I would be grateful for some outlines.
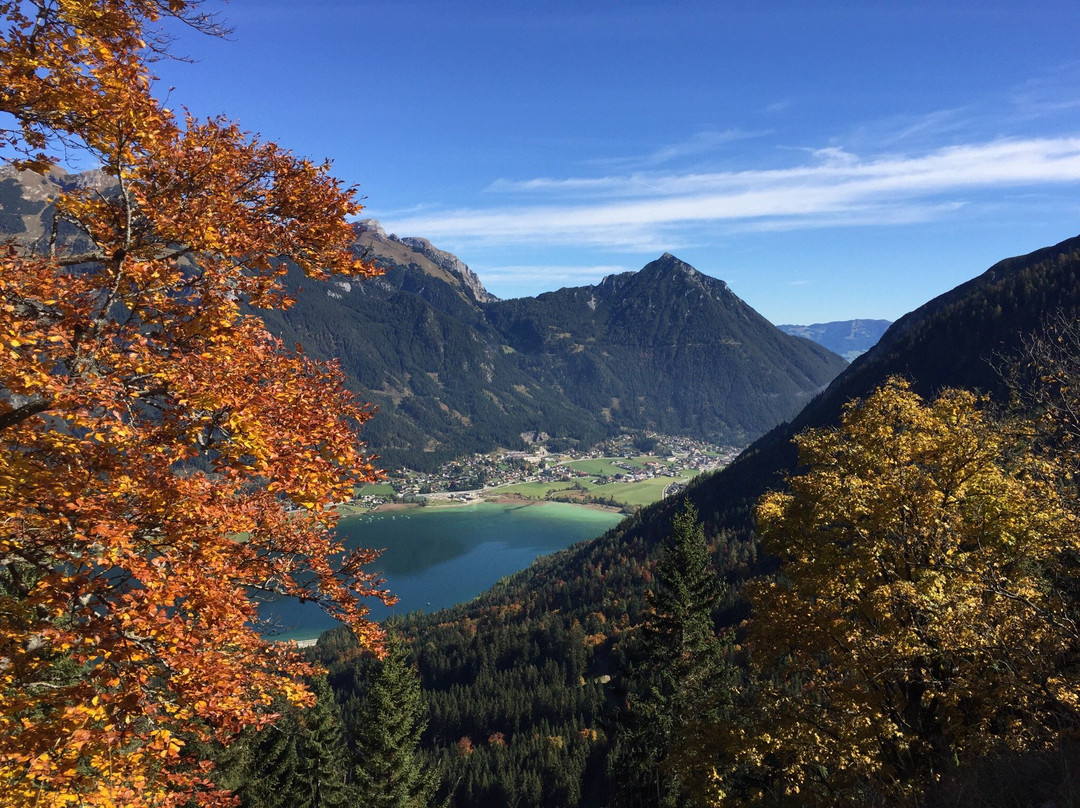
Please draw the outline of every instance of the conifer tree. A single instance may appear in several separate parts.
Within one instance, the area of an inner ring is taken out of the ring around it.
[[[656,571],[656,588],[649,593],[650,616],[644,626],[644,636],[648,657],[660,674],[658,684],[662,690],[673,691],[679,679],[684,678],[717,643],[712,618],[712,607],[717,595],[716,573],[710,559],[703,528],[692,503],[687,502],[683,510],[674,516],[671,534],[658,561]]]
[[[289,710],[272,725],[256,733],[251,733],[250,739],[237,742],[226,752],[240,755],[235,767],[242,769],[242,781],[234,789],[246,808],[291,808],[302,800],[300,763],[297,746],[300,728],[294,711]],[[219,762],[219,768],[226,769],[227,765]]]
[[[688,502],[672,520],[672,528],[656,566],[656,587],[648,595],[649,612],[642,630],[641,663],[630,683],[629,708],[621,718],[611,763],[617,806],[680,806],[689,804],[681,791],[678,772],[666,760],[679,733],[712,681],[720,678],[719,645],[712,619],[712,607],[719,592],[703,529],[693,504]]]
[[[300,792],[294,808],[344,808],[365,802],[356,803],[352,789],[348,782],[347,749],[340,712],[326,678],[321,676],[314,681],[312,688],[316,696],[315,706],[302,715],[298,746],[300,762],[299,770]]]
[[[303,710],[280,700],[275,706],[280,713],[274,723],[258,731],[249,730],[227,747],[208,753],[215,762],[218,783],[239,797],[242,808],[340,808],[357,805],[349,777],[347,748],[341,714],[325,676],[308,683],[317,699],[313,707]]]
[[[369,808],[422,808],[430,803],[438,784],[437,772],[427,769],[419,754],[420,737],[427,725],[426,711],[421,692],[419,674],[409,661],[406,649],[399,636],[389,631],[385,659],[373,663],[367,691],[358,710],[350,716],[354,731],[356,768],[355,777],[359,805]]]

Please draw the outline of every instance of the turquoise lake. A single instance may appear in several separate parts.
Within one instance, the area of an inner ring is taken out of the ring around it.
[[[382,556],[369,568],[384,575],[389,589],[400,599],[397,605],[388,609],[376,601],[372,603],[372,617],[378,620],[419,610],[430,612],[472,599],[504,577],[527,567],[535,558],[566,547],[578,541],[598,536],[623,518],[620,514],[560,503],[518,505],[481,503],[445,508],[417,508],[343,518],[337,528],[348,547],[386,548]],[[262,614],[273,619],[281,628],[275,639],[308,639],[338,624],[313,605],[285,600],[263,606]]]

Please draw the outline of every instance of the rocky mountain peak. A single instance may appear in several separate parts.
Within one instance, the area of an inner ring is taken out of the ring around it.
[[[384,229],[381,225],[378,220],[372,219],[364,219],[356,222],[355,229],[359,232],[368,232],[373,234],[380,239],[386,239],[387,235]]]
[[[681,273],[690,275],[699,274],[695,268],[681,260],[669,252],[665,252],[662,256],[646,265],[641,271],[642,273],[653,274],[668,274]]]
[[[681,260],[669,252],[665,252],[661,257],[651,262],[636,272],[628,272],[607,276],[595,287],[590,287],[609,297],[620,297],[630,294],[649,294],[654,287],[666,286],[674,282],[674,288],[681,288],[685,292],[695,289],[711,296],[736,299],[725,282],[702,273],[689,264]]]
[[[438,266],[458,278],[469,291],[477,302],[483,303],[492,302],[499,299],[486,290],[479,278],[465,263],[451,253],[436,248],[425,238],[410,237],[400,238],[392,235],[390,238],[398,241],[426,257]]]
[[[657,282],[663,279],[675,278],[714,291],[729,291],[728,286],[724,281],[707,276],[669,252],[665,252],[660,258],[648,264],[637,273],[643,280],[650,282]]]
[[[435,247],[426,238],[400,237],[395,234],[388,234],[377,219],[362,219],[354,224],[359,246],[369,252],[369,256],[386,266],[394,265],[419,267],[421,272],[438,277],[454,286],[463,297],[473,303],[489,303],[499,299],[486,290],[478,276],[463,262],[454,255]]]

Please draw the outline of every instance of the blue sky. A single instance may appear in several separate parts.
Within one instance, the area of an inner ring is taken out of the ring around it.
[[[774,323],[806,323],[860,317],[894,319],[1001,260],[1080,234],[1080,2],[911,2],[770,0],[698,2],[453,0],[378,2],[235,0],[219,9],[235,32],[225,41],[182,31],[174,50],[196,61],[159,63],[160,91],[198,115],[222,114],[303,156],[332,159],[337,176],[359,187],[369,215],[400,236],[422,236],[461,257],[500,298],[598,282],[607,273],[635,270],[667,251],[718,278]]]

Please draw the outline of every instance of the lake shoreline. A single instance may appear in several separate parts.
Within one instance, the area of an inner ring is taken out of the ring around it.
[[[378,512],[355,505],[341,508],[342,518],[334,529],[345,548],[373,547],[385,550],[370,570],[386,580],[387,587],[402,600],[388,609],[375,602],[365,603],[372,609],[369,618],[377,622],[416,611],[433,612],[472,600],[504,578],[528,567],[537,558],[600,535],[621,521],[622,515],[612,510],[560,502],[501,496],[498,501],[475,499],[464,503],[444,501],[427,507],[396,502]],[[274,640],[310,640],[338,624],[313,604],[285,598],[264,605],[260,613],[277,627]]]
[[[338,509],[343,517],[365,514],[387,513],[416,510],[448,510],[468,507],[483,503],[506,505],[537,506],[556,504],[573,506],[610,513],[622,513],[621,508],[596,503],[530,499],[516,494],[494,493],[465,501],[454,499],[449,495],[434,496],[424,504],[413,502],[388,502],[372,507],[350,503],[339,505]]]

